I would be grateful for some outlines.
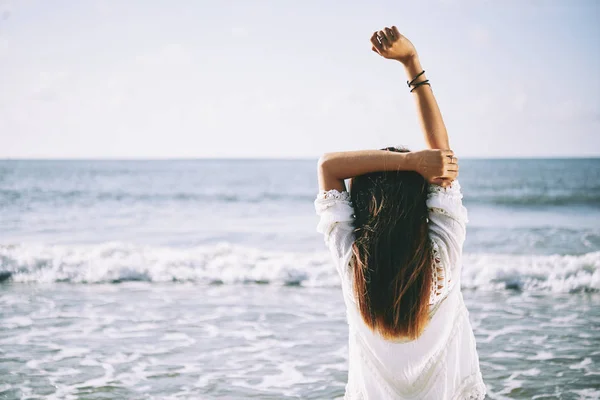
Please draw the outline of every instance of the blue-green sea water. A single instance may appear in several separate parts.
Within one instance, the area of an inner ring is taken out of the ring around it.
[[[338,277],[320,236],[315,230],[316,160],[29,161],[5,160],[0,164],[0,399],[334,399],[343,396],[347,370],[347,328]],[[462,278],[463,291],[476,336],[482,371],[490,399],[600,399],[600,159],[561,159],[461,160],[460,180],[469,217]]]

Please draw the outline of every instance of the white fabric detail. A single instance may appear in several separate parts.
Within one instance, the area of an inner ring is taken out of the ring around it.
[[[323,190],[319,191],[317,198],[322,200],[331,199],[347,201],[350,201],[350,196],[348,192],[347,191],[343,191],[341,192],[336,189],[330,189],[332,190],[325,191]]]
[[[445,264],[442,263],[440,251],[437,242],[432,241],[433,264],[432,269],[432,278],[430,300],[429,304],[433,306],[443,299],[450,289],[453,282],[450,271],[446,271]]]
[[[333,190],[319,192],[315,201],[315,209],[320,218],[316,231],[323,234],[336,268],[340,275],[349,328],[349,357],[348,380],[344,400],[433,399],[437,400],[484,399],[486,390],[481,375],[475,340],[460,288],[460,279],[463,244],[466,236],[467,210],[462,204],[462,196],[460,184],[456,179],[448,189],[431,184],[426,201],[429,212],[429,233],[434,261],[432,265],[432,289],[430,297],[430,322],[421,337],[412,341],[406,340],[388,341],[369,329],[362,320],[354,296],[351,269],[354,213],[348,192]]]

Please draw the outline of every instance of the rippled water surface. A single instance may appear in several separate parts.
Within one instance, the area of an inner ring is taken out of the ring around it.
[[[337,288],[280,287],[265,285],[233,285],[153,284],[132,282],[118,285],[84,285],[61,284],[44,285],[4,284],[0,288],[0,399],[36,398],[53,399],[249,399],[331,399],[343,396],[347,367],[347,328],[341,293]],[[484,293],[465,291],[464,295],[476,336],[483,375],[492,399],[592,399],[600,396],[600,294],[563,295],[515,293]]]
[[[0,161],[0,399],[335,399],[343,395],[347,374],[347,328],[338,275],[319,234],[313,201],[317,192],[316,160]],[[491,399],[600,399],[600,159],[462,160],[460,180],[469,217],[461,281],[477,341],[483,375]]]

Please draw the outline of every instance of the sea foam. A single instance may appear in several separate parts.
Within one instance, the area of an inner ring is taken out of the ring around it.
[[[193,282],[211,284],[259,283],[264,284],[312,286],[339,286],[339,277],[327,252],[305,253],[271,251],[225,243],[215,245],[186,248],[151,246],[117,242],[91,245],[48,245],[34,244],[0,245],[0,275],[15,282],[45,282],[106,283],[126,281],[169,282]],[[463,255],[462,287],[467,289],[488,290],[513,290],[559,292],[600,291],[600,252],[592,252],[580,255],[516,255],[481,253],[472,253]]]

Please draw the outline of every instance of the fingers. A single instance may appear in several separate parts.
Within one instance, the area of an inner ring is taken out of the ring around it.
[[[453,181],[449,179],[445,179],[442,184],[443,187],[446,188],[450,186],[451,186],[452,182]]]
[[[453,150],[449,149],[438,149],[437,157],[431,160],[436,164],[434,175],[434,177],[429,183],[434,183],[444,187],[450,186],[455,179],[457,179],[459,172],[458,158],[454,154]]]
[[[447,176],[450,174],[458,174],[459,170],[458,164],[448,164],[444,169],[443,176]]]
[[[454,180],[455,179],[458,177],[459,171],[457,170],[448,170],[444,176],[446,178]]]
[[[378,32],[379,39],[382,44],[383,48],[385,49],[391,46],[392,42],[391,41],[386,35],[386,33],[382,30]]]
[[[370,40],[373,46],[372,50],[380,54],[388,49],[394,42],[400,38],[400,34],[395,26],[391,27],[393,28],[386,27],[382,30],[374,32]]]
[[[450,186],[452,184],[452,180],[447,178],[440,177],[438,178],[433,179],[431,183],[436,184],[445,188]]]
[[[380,52],[384,50],[383,47],[378,38],[378,33],[376,30],[372,36],[370,40],[372,44],[374,49],[378,52]]]
[[[445,170],[444,172],[435,178],[436,179],[447,179],[451,181],[456,180],[459,174],[460,173],[456,170]]]
[[[446,188],[447,187],[451,186],[454,180],[456,180],[456,177],[439,177],[435,179],[432,182]]]
[[[445,149],[443,150],[439,150],[439,155],[441,159],[441,166],[445,167],[449,164],[453,166],[457,165],[459,159],[455,156],[453,151],[449,149]]]
[[[451,185],[451,181],[450,180],[445,178],[441,178],[440,181],[439,185],[445,188]]]
[[[440,167],[439,175],[437,179],[449,180],[449,185],[454,180],[458,178],[459,173],[459,169],[458,160],[456,157],[444,157],[442,165]]]
[[[448,157],[444,157],[443,164],[443,176],[446,176],[454,178],[458,175],[459,167],[458,162],[458,158],[453,156],[446,156]]]
[[[384,30],[387,37],[390,42],[393,43],[397,38],[394,34],[393,30],[390,28],[386,27]]]
[[[459,168],[458,163],[458,158],[456,157],[447,157],[446,159],[447,161],[445,165],[448,170],[454,170],[458,171]]]
[[[448,149],[449,150],[441,150],[442,164],[445,170],[458,170],[458,158],[454,156],[454,152],[452,150]]]

